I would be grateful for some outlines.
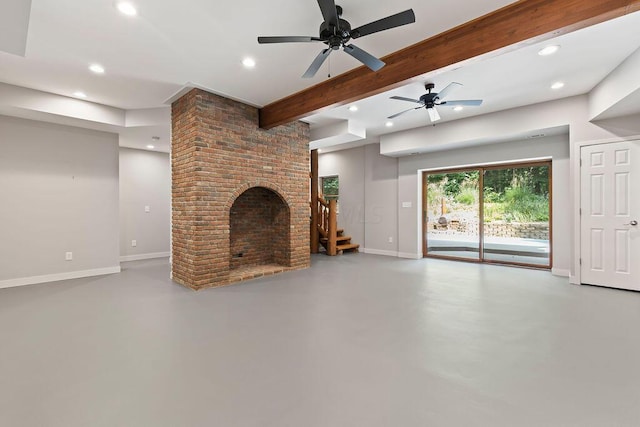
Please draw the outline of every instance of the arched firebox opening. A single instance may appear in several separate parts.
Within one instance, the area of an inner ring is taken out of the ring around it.
[[[247,190],[237,197],[230,210],[230,270],[238,270],[260,266],[289,266],[291,257],[290,242],[290,209],[282,197],[272,190],[262,187],[252,187]]]

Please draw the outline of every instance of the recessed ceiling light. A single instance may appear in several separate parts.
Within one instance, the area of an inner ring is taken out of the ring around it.
[[[558,51],[560,50],[560,46],[556,44],[548,46],[546,46],[541,49],[538,51],[538,55],[543,56],[547,56],[552,55]]]
[[[153,145],[147,145],[146,147],[149,149],[153,149],[156,147]]]
[[[562,82],[558,81],[558,82],[553,83],[551,87],[552,89],[557,90],[562,88],[566,85]]]
[[[547,56],[551,55],[555,53],[560,49],[560,45],[549,45],[538,51],[539,56]]]
[[[456,106],[452,109],[455,111],[462,111],[464,109],[463,106]]]
[[[79,98],[86,98],[87,96],[84,92],[78,91],[77,91],[73,93],[73,96]]]
[[[251,58],[245,58],[244,60],[243,58],[242,64],[247,68],[254,68],[256,64],[255,60]]]
[[[385,124],[386,127],[391,127],[395,124],[391,121],[387,121]]]
[[[355,105],[351,105],[348,109],[350,110],[348,111],[354,112],[358,111],[358,107]]]
[[[89,66],[89,70],[97,74],[104,74],[105,72],[105,71],[104,67],[99,64],[92,64]]]
[[[132,3],[124,1],[122,1],[117,3],[117,9],[122,13],[125,15],[129,16],[133,16],[137,15],[137,11],[135,7]]]

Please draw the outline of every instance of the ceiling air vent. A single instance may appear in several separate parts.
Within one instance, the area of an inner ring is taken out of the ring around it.
[[[534,139],[541,138],[547,136],[543,133],[538,133],[540,134],[534,134],[527,137],[529,139]]]

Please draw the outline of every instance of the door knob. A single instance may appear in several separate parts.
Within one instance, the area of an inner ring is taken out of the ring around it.
[[[634,220],[631,220],[630,223],[624,224],[622,225],[627,225],[636,226],[638,225],[638,221]]]

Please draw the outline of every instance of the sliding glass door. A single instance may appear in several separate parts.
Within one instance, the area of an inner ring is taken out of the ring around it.
[[[514,263],[546,267],[550,267],[550,164],[491,168],[484,171],[483,188],[483,201],[484,259],[489,261]]]
[[[483,262],[505,263],[544,268],[551,268],[551,161],[532,163],[490,166],[471,169],[425,172],[423,178],[423,251],[425,256],[450,258]]]
[[[436,255],[444,257],[453,257],[478,260],[480,253],[479,216],[480,211],[479,198],[479,170],[461,171],[453,172],[426,174],[425,190],[426,210],[426,251],[431,255]]]

